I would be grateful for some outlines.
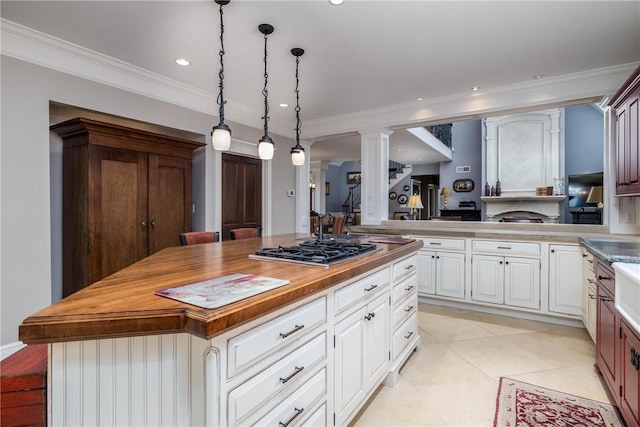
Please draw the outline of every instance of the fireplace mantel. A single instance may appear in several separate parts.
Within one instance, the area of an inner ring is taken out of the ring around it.
[[[546,196],[524,195],[512,196],[507,196],[481,197],[481,200],[486,203],[486,221],[498,221],[504,217],[537,217],[542,218],[544,222],[558,223],[560,214],[560,204],[566,199],[565,195]]]

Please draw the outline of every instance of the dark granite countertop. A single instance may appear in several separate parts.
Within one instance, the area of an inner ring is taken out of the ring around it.
[[[640,239],[617,240],[615,239],[589,238],[580,238],[580,243],[588,249],[593,255],[610,264],[615,262],[634,263],[640,263]]]

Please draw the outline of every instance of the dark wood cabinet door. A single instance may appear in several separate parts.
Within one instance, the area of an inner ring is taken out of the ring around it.
[[[640,340],[622,318],[621,323],[621,352],[620,375],[621,387],[620,408],[627,425],[640,425],[640,384],[639,380],[640,370]]]
[[[261,160],[228,154],[223,154],[222,163],[222,237],[224,241],[230,239],[230,230],[235,228],[250,227],[257,227],[261,225],[262,211],[262,180]]]
[[[148,234],[148,256],[166,247],[179,245],[179,233],[191,231],[191,202],[192,198],[191,177],[191,160],[153,154],[149,154],[149,165]]]
[[[91,146],[89,150],[89,187],[89,215],[88,219],[89,237],[88,251],[89,263],[89,284],[101,279],[147,256],[147,178],[147,155],[143,153],[106,147]]]
[[[616,111],[617,117],[617,127],[616,150],[616,194],[620,194],[624,193],[627,179],[627,170],[625,156],[625,152],[627,148],[628,138],[627,110],[625,104]]]
[[[597,364],[609,388],[617,401],[619,400],[618,385],[619,354],[618,337],[619,319],[614,303],[613,295],[598,282],[597,325]]]
[[[626,156],[629,193],[640,193],[640,179],[639,136],[640,131],[639,114],[639,102],[640,88],[638,88],[631,96],[627,104],[628,120],[628,141],[626,147]]]

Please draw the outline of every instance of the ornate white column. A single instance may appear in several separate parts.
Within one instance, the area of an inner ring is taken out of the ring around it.
[[[361,135],[361,175],[362,179],[361,190],[361,223],[364,225],[377,225],[388,218],[388,196],[389,138],[392,131],[385,128],[383,129],[374,129],[363,131],[358,131]]]

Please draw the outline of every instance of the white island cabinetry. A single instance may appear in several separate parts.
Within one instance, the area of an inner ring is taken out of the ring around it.
[[[465,298],[465,240],[450,238],[420,238],[423,242],[423,247],[418,253],[418,290],[419,294],[434,295],[463,299]]]

